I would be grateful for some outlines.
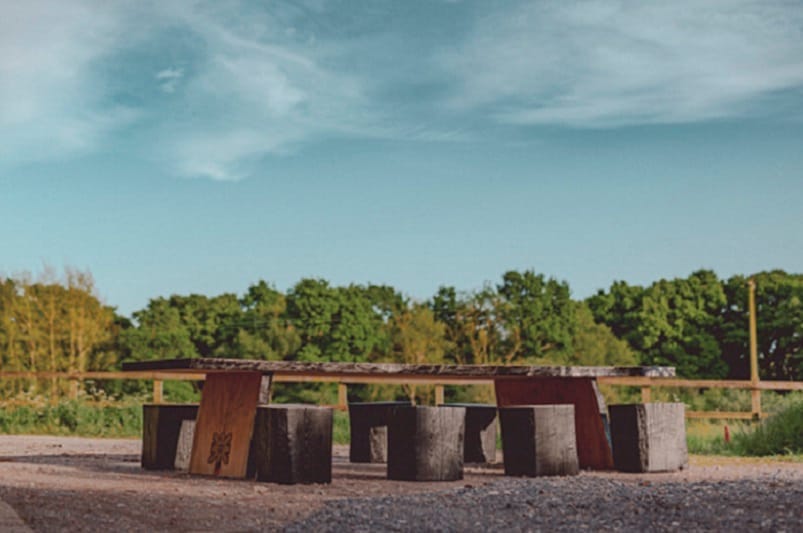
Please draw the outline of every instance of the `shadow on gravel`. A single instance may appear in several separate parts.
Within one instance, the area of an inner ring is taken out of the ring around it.
[[[48,465],[56,467],[69,468],[90,473],[135,475],[159,478],[182,478],[198,480],[257,483],[252,479],[235,479],[200,476],[191,476],[186,472],[171,470],[146,470],[141,467],[139,454],[114,454],[102,453],[86,454],[66,453],[64,454],[32,455],[10,455],[0,456],[0,463],[21,463],[37,465]],[[365,481],[382,482],[386,481],[386,464],[350,463],[348,459],[335,457],[333,461],[332,470],[333,481]],[[466,465],[465,476],[473,478],[479,477],[492,481],[503,476],[503,465]],[[480,481],[474,478],[473,482]],[[399,482],[405,484],[412,482]]]
[[[315,507],[307,505],[302,510],[296,506],[279,506],[268,498],[194,496],[190,494],[170,495],[160,491],[149,493],[142,491],[110,490],[70,490],[11,488],[0,486],[0,498],[12,506],[25,523],[36,531],[120,531],[131,532],[172,531],[252,531],[275,530],[285,523],[301,519]]]
[[[49,455],[34,455],[0,456],[0,463],[21,463],[60,466],[102,472],[128,473],[133,470],[148,472],[140,469],[140,456],[131,454],[51,454]]]

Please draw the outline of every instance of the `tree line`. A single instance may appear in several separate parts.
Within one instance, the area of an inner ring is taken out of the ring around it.
[[[305,278],[283,293],[266,281],[255,282],[241,295],[228,293],[212,296],[194,294],[152,298],[146,307],[126,318],[100,300],[90,273],[67,268],[61,277],[49,269],[35,279],[30,275],[0,278],[0,361],[4,370],[59,371],[105,370],[117,368],[123,361],[210,356],[274,360],[432,363],[618,365],[650,364],[675,366],[679,376],[703,378],[747,378],[749,374],[747,276],[720,279],[713,271],[700,270],[684,278],[657,281],[646,287],[619,281],[585,300],[573,300],[568,283],[530,271],[507,271],[499,281],[468,292],[444,285],[427,301],[415,301],[389,285],[333,285],[322,279]],[[755,274],[761,378],[803,381],[803,275],[772,271]]]

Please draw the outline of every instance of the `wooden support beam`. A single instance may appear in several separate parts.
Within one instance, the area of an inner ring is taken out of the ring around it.
[[[345,412],[348,408],[348,391],[347,384],[343,383],[338,383],[338,400],[337,409]]]
[[[762,416],[761,403],[761,393],[760,389],[756,388],[751,390],[751,412],[753,420],[760,420]]]
[[[71,400],[75,400],[78,398],[79,388],[79,379],[69,379],[69,397]]]
[[[194,436],[189,471],[190,473],[237,478],[244,478],[247,472],[248,456],[258,402],[262,374],[256,372],[234,372],[227,374],[213,374],[208,377],[202,392]]]
[[[435,388],[435,405],[438,406],[442,405],[445,403],[444,396],[444,386],[442,385],[436,385]]]
[[[758,387],[760,379],[758,365],[757,334],[757,323],[755,293],[755,282],[752,278],[748,281],[749,291],[749,297],[748,302],[749,308],[750,360],[750,365],[751,375],[750,379],[751,387],[751,412],[753,420],[760,420],[761,416],[761,393]]]
[[[642,403],[651,403],[651,387],[649,386],[642,386],[641,389],[641,393]]]
[[[750,412],[737,412],[703,411],[686,411],[686,418],[691,419],[731,419],[752,420],[754,415]],[[762,413],[760,418],[765,418],[769,415]]]
[[[158,403],[163,403],[163,380],[153,380],[153,403],[160,404]]]

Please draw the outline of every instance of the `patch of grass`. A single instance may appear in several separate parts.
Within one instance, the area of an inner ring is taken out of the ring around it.
[[[133,437],[140,436],[142,431],[142,405],[140,401],[130,403],[112,404],[95,404],[78,400],[67,400],[54,405],[49,404],[3,407],[0,411],[0,433],[14,434],[66,435],[75,436],[106,437]]]
[[[350,440],[350,425],[348,412],[335,410],[333,420],[333,444],[349,444]]]
[[[760,424],[743,421],[713,421],[692,420],[687,422],[687,445],[690,453],[708,455],[743,456],[785,456],[798,459],[803,458],[803,402],[798,401],[794,403],[787,402],[778,405],[780,409]],[[725,429],[727,425],[730,435],[730,442],[725,441]]]
[[[695,466],[721,466],[744,465],[765,465],[769,463],[792,463],[803,462],[803,455],[799,454],[789,455],[778,455],[759,457],[751,457],[728,455],[696,455],[692,454],[689,458],[690,465]]]
[[[696,419],[691,419],[686,422],[687,444],[689,453],[708,455],[726,455],[733,454],[732,437],[735,432],[749,431],[750,422],[740,421],[716,421]],[[731,442],[725,442],[725,430],[726,426],[731,437]]]

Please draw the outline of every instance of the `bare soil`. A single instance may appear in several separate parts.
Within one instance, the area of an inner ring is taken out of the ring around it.
[[[94,439],[38,436],[0,436],[0,499],[9,504],[29,527],[36,531],[255,531],[284,529],[320,512],[327,502],[349,501],[437,492],[439,501],[446,492],[456,499],[467,490],[486,489],[493,495],[494,487],[505,480],[501,465],[475,467],[467,466],[464,480],[455,482],[401,482],[385,480],[385,465],[349,464],[347,446],[335,446],[332,483],[327,485],[282,485],[249,481],[199,477],[171,471],[145,471],[140,468],[140,441],[131,439]],[[599,479],[631,486],[746,480],[775,480],[799,490],[803,487],[803,463],[730,459],[695,458],[688,469],[676,473],[637,475],[608,472],[580,473],[577,483]]]

